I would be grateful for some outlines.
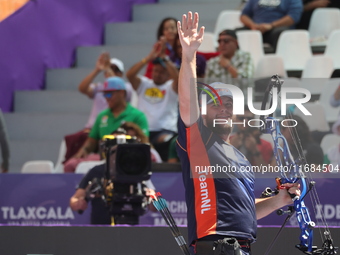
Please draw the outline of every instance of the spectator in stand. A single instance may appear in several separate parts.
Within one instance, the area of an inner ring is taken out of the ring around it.
[[[340,1],[338,0],[302,0],[303,4],[303,12],[300,21],[297,25],[298,30],[299,29],[303,29],[308,30],[311,17],[315,9],[320,8],[330,7],[333,8],[340,8]]]
[[[123,77],[124,65],[122,61],[116,58],[110,58],[109,53],[101,53],[98,58],[96,64],[94,68],[81,82],[78,87],[79,91],[93,100],[91,112],[88,120],[86,125],[84,129],[76,133],[65,136],[66,147],[67,149],[64,161],[65,162],[77,153],[88,137],[88,135],[96,119],[97,115],[108,107],[107,102],[104,96],[102,91],[104,84],[100,82],[98,83],[93,83],[94,79],[102,72],[105,79],[112,76]],[[130,83],[125,83],[126,91],[126,101],[129,102],[135,93],[132,88]]]
[[[271,163],[273,158],[273,149],[270,143],[265,140],[260,138],[261,134],[260,130],[257,128],[249,126],[248,123],[251,120],[254,120],[255,118],[254,114],[250,111],[247,105],[245,107],[244,115],[236,115],[235,123],[239,123],[233,127],[233,132],[230,137],[230,143],[242,153],[243,153],[251,164],[258,166],[263,165],[267,165]],[[252,126],[255,123],[252,121]]]
[[[106,79],[112,76],[115,76],[123,78],[124,72],[124,65],[122,61],[116,58],[110,58],[109,53],[102,53],[98,58],[96,64],[94,68],[81,82],[78,87],[78,90],[83,94],[94,100],[90,116],[88,122],[85,127],[90,129],[93,125],[99,112],[107,109],[107,103],[102,92],[104,84],[100,82],[98,83],[93,83],[93,81],[99,73],[103,73],[104,79]],[[125,83],[126,91],[126,101],[130,103],[133,93],[133,89],[130,83]]]
[[[148,120],[150,132],[150,141],[153,145],[169,141],[177,132],[178,106],[178,97],[177,93],[178,87],[178,70],[171,60],[159,48],[160,42],[154,46],[149,55],[131,67],[128,71],[126,75],[132,86],[137,91],[138,97],[138,109],[145,113]],[[137,75],[148,61],[153,61],[152,80],[144,76]]]
[[[176,42],[176,38],[178,38],[177,27],[177,21],[176,19],[171,17],[167,17],[162,20],[158,28],[157,33],[157,41],[156,45],[158,45],[158,47],[162,47],[162,51],[164,51],[164,54],[167,55],[176,66],[180,66],[180,58],[176,53]],[[145,76],[151,79],[152,77],[153,64],[151,60],[148,64],[146,71]],[[161,40],[163,44],[159,45],[159,43]]]
[[[9,162],[10,152],[9,147],[8,136],[6,126],[1,109],[0,110],[0,147],[2,156],[1,171],[3,173],[4,173],[8,172],[9,168]]]
[[[176,135],[176,136],[172,138],[169,144],[168,156],[167,163],[178,163],[180,161],[178,155],[177,156],[176,146],[178,135]]]
[[[213,82],[219,81],[223,83],[232,83],[232,79],[239,78],[252,78],[254,69],[253,62],[250,53],[239,50],[237,38],[235,31],[231,30],[224,30],[219,34],[218,43],[218,50],[221,54],[208,60],[206,69],[205,78],[205,83],[209,84]]]
[[[249,0],[246,4],[242,11],[240,19],[245,27],[244,29],[259,30],[263,35],[263,42],[271,45],[275,52],[278,39],[281,32],[288,29],[294,28],[299,21],[303,10],[303,8],[301,0],[283,0],[279,1],[265,0]]]
[[[249,0],[241,0],[240,7],[237,9],[242,10],[243,9],[245,5],[248,1]]]
[[[144,114],[126,102],[126,89],[124,80],[119,77],[110,77],[105,81],[103,92],[108,105],[107,109],[99,113],[87,139],[84,144],[73,157],[68,160],[64,165],[64,172],[74,172],[78,164],[83,161],[99,160],[100,156],[96,153],[98,150],[98,143],[104,135],[110,134],[114,131],[124,122],[128,121],[137,124],[142,130],[145,135],[149,135],[147,120]]]

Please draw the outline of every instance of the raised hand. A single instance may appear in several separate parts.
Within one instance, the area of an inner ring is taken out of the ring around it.
[[[160,47],[159,57],[164,57],[166,54],[166,45],[167,41],[165,36],[161,36],[159,40],[160,46]]]
[[[180,21],[177,22],[179,38],[182,46],[182,53],[183,55],[187,53],[195,53],[201,44],[203,40],[204,31],[205,27],[201,27],[199,31],[198,32],[198,27],[199,17],[198,13],[195,13],[193,18],[192,12],[188,12],[188,15],[183,14],[182,19],[182,25]]]
[[[154,60],[161,55],[163,47],[164,47],[164,43],[160,40],[156,42],[153,47],[148,56],[146,57],[147,61],[152,61]]]
[[[99,71],[103,71],[109,67],[110,67],[110,57],[108,52],[105,52],[101,54],[100,55],[97,60],[96,65],[96,69]]]
[[[222,65],[222,67],[227,69],[231,64],[229,59],[223,56],[223,54],[220,55],[219,63],[221,67]]]

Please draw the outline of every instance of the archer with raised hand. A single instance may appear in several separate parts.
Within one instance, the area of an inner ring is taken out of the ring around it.
[[[203,39],[204,33],[204,27],[198,28],[199,15],[189,12],[182,17],[182,22],[178,22],[178,30],[180,41],[182,45],[182,62],[179,77],[179,101],[180,115],[178,131],[177,150],[182,166],[188,212],[188,244],[195,248],[193,253],[199,255],[206,254],[227,254],[233,255],[250,254],[250,244],[255,241],[257,220],[286,205],[293,203],[288,193],[300,195],[299,184],[283,184],[286,190],[281,190],[277,196],[261,199],[254,199],[254,174],[251,170],[251,165],[242,153],[229,144],[228,139],[231,129],[229,122],[233,115],[233,96],[229,89],[216,87],[222,83],[206,84],[199,97],[197,93],[196,74],[196,52]],[[206,114],[201,116],[198,99],[202,98],[203,94],[206,98]],[[214,125],[214,119],[224,120],[223,125]],[[216,171],[210,171],[214,165]]]

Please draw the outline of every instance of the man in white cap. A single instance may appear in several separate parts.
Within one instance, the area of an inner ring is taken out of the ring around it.
[[[76,133],[65,136],[65,140],[67,149],[65,154],[64,163],[76,154],[80,148],[84,143],[87,138],[90,131],[99,113],[108,108],[107,100],[105,98],[102,91],[104,87],[104,83],[93,83],[94,79],[96,78],[98,74],[103,73],[103,80],[108,78],[112,76],[123,77],[124,65],[122,61],[116,58],[110,58],[109,53],[101,53],[98,58],[96,64],[94,68],[81,82],[78,87],[78,90],[82,93],[86,95],[93,100],[92,108],[90,114],[89,118],[86,124],[84,129]],[[130,83],[126,82],[125,84],[126,96],[126,101],[130,102],[134,92]]]
[[[110,58],[109,53],[102,53],[98,58],[96,64],[94,68],[81,82],[78,87],[79,91],[94,100],[90,116],[86,125],[85,128],[91,128],[99,112],[100,112],[107,108],[107,103],[102,93],[98,91],[103,90],[103,83],[92,83],[99,73],[103,73],[105,79],[109,77],[114,76],[123,77],[124,69],[124,65],[122,61],[116,58]],[[133,91],[132,87],[130,83],[126,83],[126,98],[127,102],[130,102],[132,95]]]

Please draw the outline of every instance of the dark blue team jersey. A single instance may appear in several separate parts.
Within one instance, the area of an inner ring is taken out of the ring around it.
[[[255,210],[254,183],[254,175],[251,169],[251,165],[244,155],[232,146],[224,141],[204,125],[200,117],[197,122],[187,129],[181,119],[179,121],[177,147],[177,152],[181,162],[182,166],[184,184],[186,189],[186,199],[188,210],[187,216],[188,222],[189,243],[201,238],[211,235],[215,235],[232,236],[240,239],[255,240],[257,224]]]

